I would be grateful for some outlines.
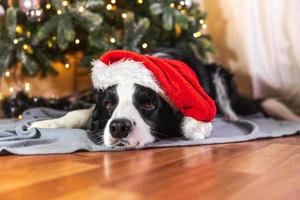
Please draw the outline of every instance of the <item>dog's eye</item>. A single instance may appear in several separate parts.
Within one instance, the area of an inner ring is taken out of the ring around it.
[[[112,111],[113,110],[115,106],[113,102],[111,101],[106,101],[105,104],[106,109],[110,111]]]
[[[152,101],[148,101],[150,102],[147,102],[143,104],[142,103],[142,107],[148,110],[152,110],[156,108],[156,106]]]

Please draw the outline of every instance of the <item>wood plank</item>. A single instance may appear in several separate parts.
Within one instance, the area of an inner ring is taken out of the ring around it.
[[[230,144],[210,145],[192,147],[168,148],[119,152],[100,152],[96,153],[82,152],[73,154],[44,156],[6,156],[0,157],[0,200],[13,199],[132,199],[238,199],[299,199],[300,195],[300,139],[300,136]]]

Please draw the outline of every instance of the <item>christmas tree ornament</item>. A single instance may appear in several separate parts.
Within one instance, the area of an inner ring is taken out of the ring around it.
[[[27,19],[30,21],[35,22],[41,21],[43,14],[43,10],[41,8],[41,0],[19,0],[19,5],[21,10],[27,15]]]
[[[181,112],[184,116],[193,118],[195,120],[209,122],[213,120],[216,114],[216,107],[214,102],[205,91],[200,84],[197,77],[191,68],[184,63],[178,60],[162,58],[139,54],[131,51],[119,50],[114,50],[106,53],[96,61],[93,62],[92,75],[92,79],[93,87],[97,89],[104,89],[108,87],[125,81],[144,86],[150,88]],[[126,62],[130,62],[127,64],[123,64]]]

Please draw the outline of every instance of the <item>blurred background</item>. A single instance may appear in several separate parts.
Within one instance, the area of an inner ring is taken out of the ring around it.
[[[209,31],[213,39],[213,42],[217,49],[214,57],[216,61],[231,69],[235,75],[242,93],[255,98],[268,97],[274,97],[279,99],[299,114],[300,112],[300,86],[299,82],[300,74],[300,40],[299,36],[300,32],[300,0],[228,0],[224,1],[220,0],[203,0],[199,2],[201,6],[208,14],[207,22]]]
[[[66,110],[80,108],[86,106],[88,91],[90,87],[89,73],[90,61],[97,58],[107,51],[113,49],[126,49],[146,53],[156,48],[163,47],[183,48],[195,54],[205,62],[218,62],[233,72],[242,93],[253,98],[270,97],[276,97],[283,101],[296,112],[300,114],[300,87],[298,80],[300,73],[300,49],[299,44],[300,22],[299,18],[300,0],[194,0],[63,0],[0,0],[0,86],[1,116],[22,118],[21,112],[28,107],[45,106]]]

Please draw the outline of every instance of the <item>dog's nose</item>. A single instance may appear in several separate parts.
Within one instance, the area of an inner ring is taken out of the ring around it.
[[[110,132],[112,136],[112,137],[120,139],[123,138],[127,137],[129,132],[130,132],[132,128],[132,122],[126,119],[113,119],[115,120],[111,121],[109,128],[110,128]]]

